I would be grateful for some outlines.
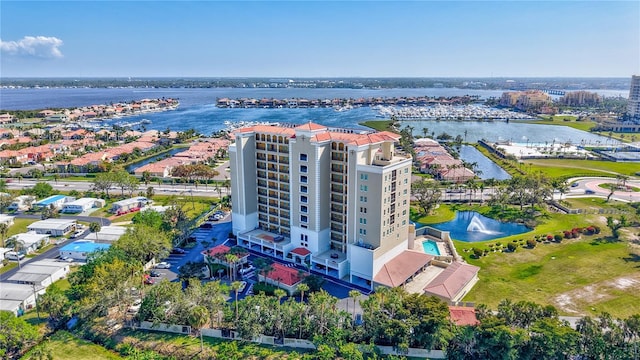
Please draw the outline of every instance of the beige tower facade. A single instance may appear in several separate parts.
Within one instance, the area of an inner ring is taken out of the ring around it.
[[[238,237],[239,245],[288,261],[308,266],[318,272],[372,288],[375,275],[385,263],[407,249],[409,229],[409,204],[411,176],[411,157],[395,150],[399,135],[387,132],[376,133],[330,128],[312,123],[296,127],[266,126],[261,125],[241,129],[235,133],[235,142],[230,148],[233,215],[233,231]]]

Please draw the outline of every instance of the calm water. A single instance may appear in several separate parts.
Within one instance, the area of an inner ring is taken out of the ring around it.
[[[512,178],[507,172],[472,146],[462,144],[460,152],[460,158],[469,163],[477,163],[477,169],[482,171],[478,176],[481,179],[489,179],[504,180]]]
[[[184,148],[177,148],[169,151],[165,153],[154,156],[136,163],[133,163],[125,168],[128,172],[132,172],[141,167],[145,165],[153,162],[159,159],[164,159],[164,158],[172,156],[176,154],[188,150]]]
[[[153,122],[145,128],[161,130],[186,130],[192,128],[206,135],[224,128],[224,121],[263,121],[297,123],[312,121],[329,126],[359,128],[358,122],[375,119],[377,114],[372,108],[358,108],[348,111],[338,112],[329,108],[285,109],[220,109],[215,107],[215,100],[220,97],[239,98],[245,97],[254,98],[350,98],[369,97],[434,96],[478,95],[482,98],[497,97],[502,94],[502,90],[437,89],[433,88],[417,89],[385,89],[381,90],[359,89],[268,89],[255,88],[175,89],[93,89],[52,88],[54,89],[0,89],[0,109],[38,109],[56,107],[73,107],[150,98],[172,97],[179,98],[181,103],[178,110],[159,113],[150,113],[139,116],[129,117],[125,121],[139,121],[146,118]],[[475,141],[483,138],[490,141],[509,140],[516,142],[560,142],[605,142],[606,138],[566,127],[512,123],[413,121],[403,124],[413,126],[416,135],[420,135],[424,126],[437,134],[446,132],[454,136],[467,134],[467,141]],[[118,119],[105,122],[110,125],[124,120]],[[626,96],[625,91],[615,91],[620,95]],[[609,92],[608,96],[614,96],[611,90],[602,90]]]
[[[503,222],[488,218],[476,212],[470,211],[457,211],[454,219],[448,222],[430,225],[429,226],[445,231],[449,231],[452,239],[468,242],[476,242],[494,239],[522,233],[530,231],[526,226],[517,223]]]
[[[437,247],[436,243],[430,240],[429,240],[422,242],[424,252],[427,254],[434,255],[438,256],[441,255],[438,248]]]

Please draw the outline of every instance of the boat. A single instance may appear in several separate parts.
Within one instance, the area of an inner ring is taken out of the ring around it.
[[[141,122],[141,124],[151,124],[152,122],[151,120],[147,119],[143,119]]]

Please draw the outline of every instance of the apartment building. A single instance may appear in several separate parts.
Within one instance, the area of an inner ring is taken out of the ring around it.
[[[633,75],[631,81],[627,109],[627,114],[629,118],[636,121],[640,121],[640,75]]]
[[[329,128],[312,122],[295,127],[260,125],[239,129],[235,134],[235,143],[230,146],[233,216],[233,231],[240,245],[286,260],[309,266],[328,275],[373,289],[375,276],[385,263],[408,249],[409,206],[412,157],[395,150],[399,135],[388,132],[375,133],[345,129]]]

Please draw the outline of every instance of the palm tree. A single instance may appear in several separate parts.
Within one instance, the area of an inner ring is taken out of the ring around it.
[[[98,240],[98,236],[97,233],[100,232],[101,228],[101,224],[97,222],[93,222],[89,224],[89,229],[91,233],[95,233],[96,235],[96,240]]]
[[[200,335],[201,345],[201,353],[203,350],[203,338],[202,329],[209,319],[209,312],[206,307],[202,306],[196,306],[191,309],[189,314],[188,321],[190,326],[194,327],[198,329]]]
[[[227,263],[229,266],[229,278],[232,282],[233,281],[235,280],[236,272],[235,265],[238,260],[239,260],[237,256],[229,253],[225,255],[225,259]]]
[[[298,285],[297,288],[300,292],[301,293],[300,302],[303,303],[304,301],[304,293],[309,290],[309,286],[307,284],[303,283],[302,283]]]
[[[0,223],[0,232],[1,244],[2,244],[0,247],[4,247],[5,245],[5,240],[9,229],[9,225],[6,223]]]
[[[361,293],[357,290],[353,290],[349,291],[349,297],[353,299],[353,318],[355,319],[356,306],[356,302],[359,297],[360,297]]]
[[[238,322],[238,293],[240,289],[241,283],[242,282],[236,281],[235,281],[231,283],[231,287],[235,294],[235,313],[236,325]]]

